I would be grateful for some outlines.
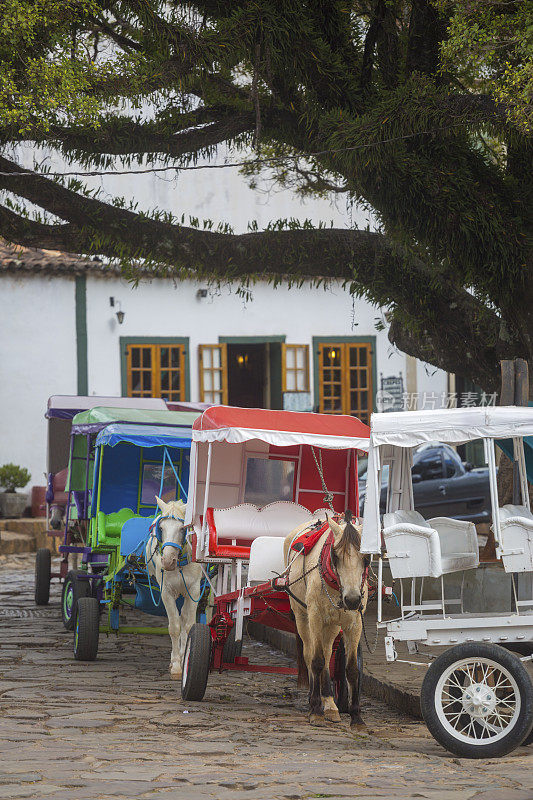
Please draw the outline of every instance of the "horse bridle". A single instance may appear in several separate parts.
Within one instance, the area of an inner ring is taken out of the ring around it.
[[[185,545],[186,541],[187,530],[185,526],[183,528],[183,534],[181,543],[170,542],[170,541],[162,543],[162,534],[160,524],[162,520],[173,519],[184,524],[184,519],[178,518],[168,514],[166,515],[160,515],[155,518],[150,526],[150,536],[156,539],[162,555],[165,547],[174,547],[178,552],[178,566],[185,566],[189,559],[185,556],[185,561],[181,558],[183,549]]]
[[[332,553],[334,549],[334,538],[333,533],[331,530],[323,544],[320,552],[317,564],[319,573],[323,587],[328,598],[333,607],[337,609],[343,609],[340,578],[332,558]],[[364,560],[365,566],[361,577],[360,594],[362,598],[365,585],[367,581],[370,564],[370,558],[365,555]],[[328,585],[334,590],[339,592],[339,601],[335,603],[328,590]],[[328,567],[329,575],[324,575],[323,566],[323,561],[327,559],[329,563]],[[324,560],[325,551],[329,547],[329,552]]]
[[[341,596],[336,604],[329,593],[322,569],[322,560],[325,547],[330,544],[333,550],[334,540],[329,538],[333,536],[331,530],[327,538],[322,547],[316,564],[309,570],[303,573],[303,575],[296,579],[295,583],[314,570],[318,569],[322,584],[328,598],[333,607],[337,609],[343,609]],[[365,555],[365,566],[362,574],[360,591],[361,597],[367,582],[370,565],[370,557]],[[295,595],[289,588],[292,584],[288,583],[284,588],[285,592],[301,606],[307,610],[307,604]],[[336,577],[337,586],[335,590],[340,591],[341,587],[339,575],[330,556],[331,571]],[[288,567],[287,579],[290,572],[291,562]],[[304,552],[302,550],[297,554]]]

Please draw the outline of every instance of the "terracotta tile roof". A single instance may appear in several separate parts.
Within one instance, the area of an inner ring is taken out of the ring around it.
[[[0,239],[0,272],[18,273],[25,272],[55,275],[79,275],[91,273],[95,273],[106,276],[114,277],[121,272],[119,267],[107,265],[97,258],[82,258],[76,255],[57,251],[29,248],[12,244]]]

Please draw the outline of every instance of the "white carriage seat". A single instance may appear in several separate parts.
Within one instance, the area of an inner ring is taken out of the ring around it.
[[[439,577],[445,574],[478,567],[479,562],[479,552],[476,531],[473,523],[441,517],[426,521],[418,511],[400,511],[385,514],[383,520],[383,534],[393,578]]]
[[[533,571],[533,513],[525,506],[508,504],[499,509],[499,515],[501,538],[502,562],[506,572],[524,572]]]
[[[251,543],[248,573],[248,585],[265,582],[282,574],[285,568],[284,551],[283,546],[287,535],[292,528],[286,531],[283,536],[259,536]],[[315,519],[326,520],[326,515],[333,513],[328,509],[319,509],[312,513],[306,510],[307,518],[304,523]]]
[[[252,542],[250,550],[250,558],[248,572],[248,586],[268,581],[280,575],[285,570],[284,553],[284,547],[285,537],[263,536],[259,536]]]
[[[285,537],[291,530],[304,523],[313,519],[315,515],[304,507],[296,503],[288,501],[277,501],[260,508],[251,504],[242,504],[225,509],[213,509],[213,518],[218,538],[233,540],[238,544],[248,544],[260,536]]]

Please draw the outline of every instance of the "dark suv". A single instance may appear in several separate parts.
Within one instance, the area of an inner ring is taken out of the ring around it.
[[[487,468],[474,468],[466,462],[462,462],[455,450],[446,444],[436,443],[429,443],[419,447],[414,453],[412,475],[415,508],[427,519],[442,516],[477,522],[490,521],[491,515],[489,477]],[[386,465],[383,476],[380,504],[381,513],[385,512],[388,484],[389,469]],[[363,508],[366,483],[366,473],[359,477],[361,508]]]

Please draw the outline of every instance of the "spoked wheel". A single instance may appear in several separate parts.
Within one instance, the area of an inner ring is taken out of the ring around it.
[[[186,645],[183,664],[181,691],[183,700],[199,701],[203,699],[206,690],[211,660],[211,654],[212,638],[209,626],[204,624],[195,623],[190,630]]]
[[[422,714],[429,730],[436,740],[452,753],[467,758],[488,758],[507,754],[517,747],[528,737],[533,725],[533,685],[521,661],[513,654],[496,645],[480,643],[466,643],[447,650],[429,668],[422,685],[421,698]]]
[[[87,597],[91,595],[91,586],[89,581],[79,577],[81,575],[85,575],[86,573],[71,570],[67,574],[63,583],[61,606],[61,613],[63,624],[67,630],[73,630],[75,626],[78,600],[82,597]]]
[[[242,637],[240,641],[236,642],[235,638],[236,630],[236,626],[233,625],[223,647],[223,652],[222,659],[224,663],[234,663],[236,657],[240,656],[242,652]]]
[[[39,548],[36,553],[35,570],[35,601],[36,605],[45,605],[49,603],[51,575],[51,551],[47,548]]]
[[[76,660],[85,661],[91,661],[95,660],[98,652],[99,634],[99,622],[100,612],[98,599],[93,597],[79,597],[77,604],[77,608],[76,623],[74,637],[74,655]]]

